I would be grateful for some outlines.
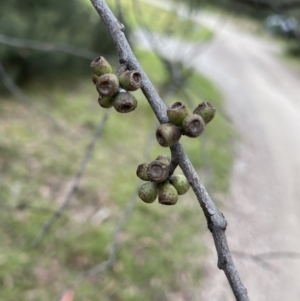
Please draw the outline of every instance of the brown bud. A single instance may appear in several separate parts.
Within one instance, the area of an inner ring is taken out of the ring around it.
[[[96,84],[96,88],[98,92],[101,96],[111,96],[115,95],[118,91],[119,87],[119,81],[116,75],[112,74],[102,74],[97,80]]]
[[[162,161],[155,160],[148,164],[147,169],[147,174],[150,180],[150,181],[157,182],[162,182],[166,180],[168,178],[169,174],[169,164],[164,163],[166,162],[160,162]]]
[[[181,129],[173,124],[172,123],[168,123],[166,124],[162,124],[157,128],[156,133],[156,137],[159,144],[164,147],[169,147],[173,145],[180,139],[181,135]]]
[[[201,135],[204,130],[205,124],[205,123],[202,118],[202,117],[196,114],[192,114],[188,116],[183,120],[182,127],[185,135],[189,137],[196,137]]]
[[[104,57],[100,56],[96,58],[91,62],[90,66],[92,70],[92,71],[95,75],[100,76],[107,73],[111,73],[112,71],[112,69],[110,65],[105,59]]]
[[[114,103],[114,98],[112,97],[102,97],[100,94],[98,100],[99,105],[103,108],[109,108],[113,107]]]
[[[206,124],[210,122],[214,117],[216,113],[216,109],[213,105],[208,102],[202,102],[196,107],[193,113],[201,116]]]
[[[178,194],[178,195],[182,195],[186,193],[189,190],[190,186],[189,182],[188,181],[184,175],[176,174],[174,175],[173,175],[170,182],[175,188]]]
[[[137,105],[137,101],[135,97],[130,93],[123,90],[123,91],[118,92],[116,96],[115,97],[114,104],[114,108],[120,113],[128,113],[136,109]]]
[[[147,168],[148,164],[144,163],[142,164],[140,164],[137,169],[136,174],[140,179],[146,181],[150,181],[150,180],[147,174]]]
[[[157,160],[167,164],[170,165],[171,161],[171,160],[168,156],[164,155],[160,155],[154,160]]]
[[[173,205],[177,203],[178,198],[178,194],[175,188],[169,183],[165,183],[159,187],[158,200],[160,204],[167,205]]]
[[[146,203],[153,203],[157,197],[158,193],[158,187],[156,183],[152,182],[149,182],[145,183],[139,188],[138,193],[139,196],[141,200],[142,200]]]
[[[140,88],[142,83],[142,77],[140,73],[138,71],[134,70],[128,70],[124,72],[119,76],[119,79],[121,87],[128,91],[134,91]]]
[[[185,106],[180,102],[176,102],[172,104],[167,108],[167,114],[170,122],[178,126],[181,126],[182,122],[183,122],[184,118],[188,116],[188,112]]]

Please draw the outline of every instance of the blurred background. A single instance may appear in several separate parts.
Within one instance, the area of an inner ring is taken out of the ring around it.
[[[154,135],[158,122],[141,91],[133,92],[138,101],[138,108],[129,114],[119,114],[114,109],[107,110],[99,107],[97,93],[91,79],[90,61],[102,54],[111,64],[115,73],[118,67],[118,58],[112,41],[94,8],[88,0],[61,1],[29,0],[1,0],[0,7],[0,285],[0,300],[45,300],[80,301],[104,300],[123,301],[146,300],[199,300],[222,301],[233,300],[226,278],[216,265],[217,260],[213,242],[200,207],[192,191],[180,198],[177,206],[167,207],[157,203],[145,204],[135,195],[141,183],[135,175],[137,165],[154,160],[159,155],[170,155],[169,150],[159,146]],[[210,101],[217,109],[216,118],[209,124],[200,139],[180,138],[184,147],[206,188],[229,222],[227,234],[234,258],[252,300],[299,300],[300,251],[299,206],[300,189],[297,181],[300,168],[300,123],[299,64],[300,6],[299,2],[242,0],[204,1],[108,0],[108,4],[126,28],[126,35],[138,59],[166,104],[181,100],[191,112],[201,101]]]

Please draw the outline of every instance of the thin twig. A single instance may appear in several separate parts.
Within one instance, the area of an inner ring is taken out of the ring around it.
[[[31,107],[35,109],[35,110],[49,121],[55,129],[60,130],[62,129],[62,126],[49,114],[45,111],[39,108],[34,105],[34,101],[26,95],[12,79],[8,74],[0,60],[0,78],[7,89],[15,98],[18,101],[22,104],[27,108],[30,106]]]
[[[272,252],[267,252],[255,254],[254,256],[261,258],[265,259],[263,260],[268,260],[276,258],[289,259],[300,259],[300,253],[298,252],[286,252],[274,251],[270,251]]]
[[[35,211],[41,213],[50,214],[48,213],[53,213],[53,210],[50,208],[33,206],[25,203],[21,203],[15,206],[12,206],[4,204],[1,204],[0,207],[0,211],[9,211],[11,212],[18,211],[33,210],[30,212],[34,212]]]
[[[82,177],[88,162],[91,158],[97,141],[102,134],[109,116],[110,110],[107,110],[104,115],[97,128],[95,132],[87,146],[82,159],[80,166],[74,179],[71,187],[62,204],[59,208],[51,217],[47,222],[45,222],[41,229],[31,244],[31,247],[35,247],[38,245],[42,238],[54,223],[58,219],[59,219],[66,208],[79,187],[80,183]]]
[[[251,254],[239,251],[234,251],[233,249],[232,254],[241,258],[251,260],[256,263],[269,270],[276,271],[277,271],[269,262],[270,260],[275,259],[286,259],[291,260],[300,259],[300,253],[298,252],[287,252],[275,251],[260,253],[255,254]]]
[[[136,190],[131,198],[128,203],[120,219],[115,228],[113,236],[113,240],[110,248],[109,255],[107,260],[79,275],[74,281],[67,289],[73,289],[85,280],[101,273],[107,270],[112,268],[115,262],[118,249],[119,245],[119,236],[131,214],[136,204],[138,197],[137,193],[138,185]]]
[[[218,267],[224,271],[237,301],[248,301],[247,291],[242,282],[233,262],[228,245],[225,233],[227,223],[223,215],[218,209],[210,197],[200,180],[195,170],[183,149],[180,143],[176,143],[171,149],[172,155],[176,159],[194,191],[206,217],[209,228],[213,236],[218,256]],[[166,107],[149,79],[141,67],[132,51],[124,34],[123,28],[108,7],[104,0],[90,0],[108,29],[111,36],[116,46],[119,56],[120,63],[126,62],[130,69],[138,70],[142,75],[143,81],[142,90],[160,123],[168,123],[168,118],[166,112]]]
[[[36,50],[46,52],[61,52],[86,59],[91,60],[98,56],[96,52],[81,48],[71,45],[63,43],[53,43],[43,42],[35,40],[18,38],[10,36],[5,35],[0,33],[0,43],[14,47],[19,48]]]
[[[4,85],[11,94],[13,94],[18,101],[25,103],[28,105],[32,105],[33,102],[32,101],[14,82],[8,74],[4,68],[2,63],[0,61],[0,78],[2,81]]]
[[[108,259],[95,266],[88,270],[82,273],[70,284],[64,289],[64,293],[70,289],[74,289],[78,286],[84,281],[89,278],[100,274],[107,270],[112,268],[115,262],[119,246],[119,236],[130,216],[137,202],[138,196],[137,192],[140,185],[140,182],[139,182],[132,196],[128,202],[117,224],[116,224],[108,257]],[[145,154],[144,158],[146,162],[150,160],[152,146],[154,142],[153,131],[151,131],[151,134],[146,141]],[[153,126],[156,126],[156,121]]]
[[[249,254],[242,252],[232,250],[232,254],[239,258],[247,260],[251,260],[253,262],[270,271],[275,272],[275,270],[273,266],[270,263],[263,259],[251,254]]]

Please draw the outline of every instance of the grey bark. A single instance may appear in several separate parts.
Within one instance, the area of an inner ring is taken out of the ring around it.
[[[183,149],[182,145],[179,142],[171,147],[172,160],[177,162],[188,180],[195,194],[207,220],[208,227],[212,234],[216,247],[218,258],[218,267],[223,270],[227,278],[237,301],[249,301],[247,291],[242,282],[233,262],[228,245],[225,232],[227,224],[225,218],[215,205],[199,178],[189,159]],[[104,0],[91,0],[92,3],[108,30],[114,42],[118,52],[120,64],[126,64],[129,70],[137,70],[142,74],[143,84],[141,88],[146,98],[160,123],[168,123],[168,118],[166,112],[166,107],[156,90],[143,70],[138,62],[129,45],[124,33],[124,27],[115,17],[107,5]]]

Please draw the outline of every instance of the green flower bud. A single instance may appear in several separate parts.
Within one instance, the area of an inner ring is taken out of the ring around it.
[[[184,118],[188,116],[188,112],[185,106],[180,102],[176,102],[172,104],[167,108],[167,114],[170,122],[178,126],[181,126],[182,122],[183,122]]]
[[[189,137],[196,137],[201,135],[204,130],[205,124],[205,123],[201,116],[200,116],[196,114],[190,114],[192,115],[188,115],[183,121],[182,126],[184,134]]]
[[[119,79],[121,87],[128,91],[134,91],[140,88],[142,83],[142,77],[140,73],[138,71],[134,70],[128,70],[124,72],[119,76]]]
[[[119,81],[116,75],[112,74],[103,74],[105,75],[101,75],[97,80],[96,84],[96,88],[98,92],[101,96],[112,96],[116,94],[118,92],[119,88]]]
[[[170,165],[171,161],[171,160],[168,156],[164,155],[160,155],[154,160],[157,160],[167,164]]]
[[[213,105],[208,102],[202,102],[196,107],[193,113],[201,116],[206,124],[210,122],[214,117],[216,113],[216,109]]]
[[[146,203],[153,203],[157,197],[158,193],[158,187],[156,183],[152,182],[148,182],[146,183],[145,183],[139,188],[138,193],[140,199]]]
[[[162,182],[166,180],[168,178],[169,174],[169,164],[164,163],[166,162],[160,162],[162,161],[155,160],[148,164],[147,169],[147,174],[150,180],[150,181],[157,182]]]
[[[111,73],[112,71],[112,69],[110,65],[104,58],[105,57],[100,56],[96,58],[91,62],[90,66],[92,69],[92,71],[95,75],[100,76],[107,73]]]
[[[135,97],[130,93],[123,90],[124,91],[119,91],[115,97],[114,104],[114,109],[120,113],[128,113],[136,109],[137,105],[137,101]]]
[[[136,174],[140,179],[146,181],[150,181],[150,180],[147,174],[147,170],[148,164],[144,163],[142,164],[140,164],[137,169]]]
[[[189,182],[188,181],[184,175],[178,174],[174,174],[176,175],[173,175],[170,182],[175,188],[178,194],[178,195],[182,195],[186,193],[189,190],[190,186]]]
[[[114,103],[114,98],[112,97],[102,97],[100,94],[98,100],[99,105],[103,108],[109,108],[113,107]]]
[[[169,205],[173,205],[177,203],[178,198],[178,194],[175,188],[169,183],[165,183],[159,187],[158,200],[160,204]]]
[[[181,135],[181,129],[171,123],[166,123],[168,124],[162,124],[157,128],[156,133],[156,137],[159,144],[164,147],[169,147],[173,145],[180,139]]]

